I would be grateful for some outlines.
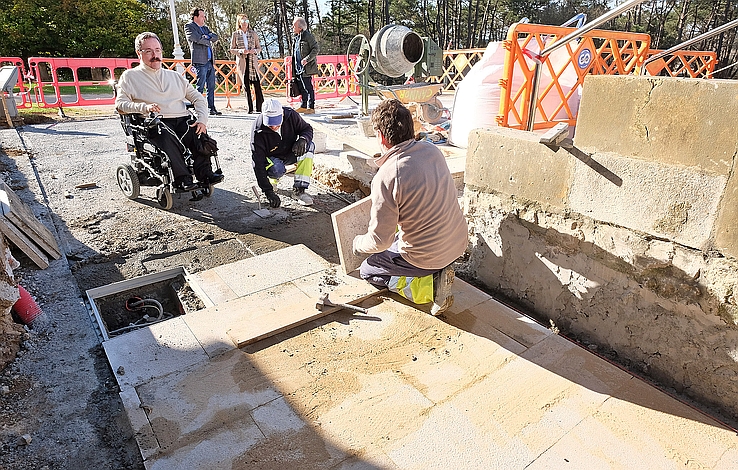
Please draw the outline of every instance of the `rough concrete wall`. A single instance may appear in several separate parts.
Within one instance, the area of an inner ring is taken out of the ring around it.
[[[15,302],[19,297],[17,284],[13,276],[11,267],[6,256],[7,245],[4,237],[0,236],[0,370],[3,370],[8,363],[14,360],[20,348],[21,335],[23,331],[22,326],[13,322],[10,311]]]
[[[738,134],[732,120],[718,120],[714,110],[730,105],[738,116],[738,86],[685,80],[620,77],[607,77],[585,85],[573,147],[567,151],[538,144],[534,134],[506,129],[477,130],[471,134],[465,179],[465,208],[473,234],[470,255],[461,271],[577,336],[616,351],[621,358],[634,363],[652,377],[706,403],[715,404],[738,418],[738,270],[735,210],[726,203],[738,199],[738,187],[734,175]],[[711,107],[688,105],[676,108],[673,102],[691,94]]]
[[[462,272],[476,278],[486,286],[519,303],[542,317],[552,320],[561,330],[616,351],[621,358],[634,362],[647,374],[706,403],[715,404],[738,417],[738,328],[725,320],[735,317],[737,309],[734,293],[738,288],[738,263],[722,257],[706,257],[701,251],[601,222],[579,214],[504,195],[477,191],[467,187],[465,198],[472,235],[471,254]]]

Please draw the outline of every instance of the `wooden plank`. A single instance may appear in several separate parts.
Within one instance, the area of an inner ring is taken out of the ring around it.
[[[45,270],[49,265],[49,261],[45,254],[22,232],[9,221],[4,218],[0,218],[0,231],[14,244],[30,258],[31,258],[38,267]]]
[[[357,255],[353,253],[353,240],[356,235],[365,234],[367,231],[370,219],[371,203],[371,198],[367,197],[331,214],[331,218],[333,225],[340,260],[341,268],[344,274],[349,274],[359,267],[367,255]]]
[[[34,242],[50,256],[54,259],[59,259],[61,256],[61,252],[53,234],[36,218],[30,209],[5,183],[0,183],[0,207],[4,216],[31,240]]]
[[[245,313],[241,322],[227,331],[227,335],[231,338],[235,346],[239,348],[259,341],[341,310],[340,306],[328,308],[321,311],[316,308],[317,298],[303,297],[293,298],[281,301],[279,307],[261,314]],[[363,291],[358,290],[350,302],[341,299],[341,303],[357,304],[373,296],[387,291],[384,289],[377,289],[366,282]],[[218,307],[227,309],[227,304]]]

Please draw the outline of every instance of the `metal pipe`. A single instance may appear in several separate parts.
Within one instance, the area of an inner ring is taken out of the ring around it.
[[[640,73],[642,76],[644,73],[646,64],[684,48],[703,39],[713,36],[733,27],[738,26],[738,19],[734,20],[714,29],[689,40],[683,42],[667,50],[661,52],[645,60],[641,66]]]
[[[538,89],[538,77],[540,77],[540,66],[542,62],[549,54],[579,37],[585,34],[613,18],[645,1],[646,0],[630,0],[626,2],[595,19],[593,21],[574,31],[550,46],[542,50],[536,57],[534,69],[534,81],[528,111],[527,130],[532,131],[533,129],[539,90]]]

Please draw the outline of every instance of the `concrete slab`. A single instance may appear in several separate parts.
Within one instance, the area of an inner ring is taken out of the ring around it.
[[[160,377],[193,364],[205,362],[208,357],[193,333],[187,326],[182,316],[172,319],[121,335],[104,342],[103,346],[109,362],[121,389],[137,386],[147,382],[155,377]]]
[[[238,343],[229,335],[229,331],[241,331],[245,328],[248,332],[243,333],[247,338],[251,338],[255,335],[259,337],[272,331],[271,328],[279,328],[283,326],[271,315],[296,299],[302,299],[304,304],[310,301],[304,293],[292,283],[286,283],[257,293],[253,295],[239,298],[186,315],[184,320],[210,358],[235,348]],[[269,319],[265,324],[259,320],[265,317]]]
[[[190,284],[197,285],[200,291],[204,296],[203,300],[207,308],[208,307],[226,302],[239,297],[214,270],[211,269],[190,275]]]
[[[192,359],[180,358],[181,366],[133,372],[136,377],[150,376],[134,389],[128,385],[121,393],[148,469],[203,468],[437,469],[608,468],[678,468],[696,463],[705,468],[735,468],[738,463],[738,439],[732,430],[661,392],[459,280],[454,283],[455,305],[442,317],[433,317],[394,295],[376,294],[362,302],[369,314],[338,311],[237,349],[227,343],[235,332],[275,325],[294,314],[308,320],[318,294],[327,291],[336,302],[371,293],[366,282],[338,273],[333,266],[177,319],[179,335],[189,326],[193,340],[204,347],[188,349]],[[132,339],[130,348],[136,349],[141,339],[130,333],[113,340]],[[231,268],[232,276],[249,276],[250,272]]]
[[[261,255],[257,257],[242,260],[212,269],[230,289],[240,297],[284,283],[306,275],[310,274],[329,268],[330,264],[303,245],[296,245]],[[281,266],[278,270],[264,269],[265,266],[277,266]]]
[[[367,255],[358,255],[353,253],[352,246],[353,240],[357,235],[366,234],[371,216],[371,210],[372,204],[371,199],[367,197],[331,214],[331,218],[339,254],[340,264],[344,274],[350,273],[359,268],[364,259],[366,259]]]

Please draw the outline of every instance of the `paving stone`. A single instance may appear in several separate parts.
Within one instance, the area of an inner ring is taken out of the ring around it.
[[[206,361],[208,357],[192,332],[185,323],[182,315],[162,322],[117,336],[103,343],[103,347],[120,388],[133,387],[147,382],[153,378],[163,376],[172,372],[179,371],[191,365]],[[124,374],[118,373],[119,369]]]

